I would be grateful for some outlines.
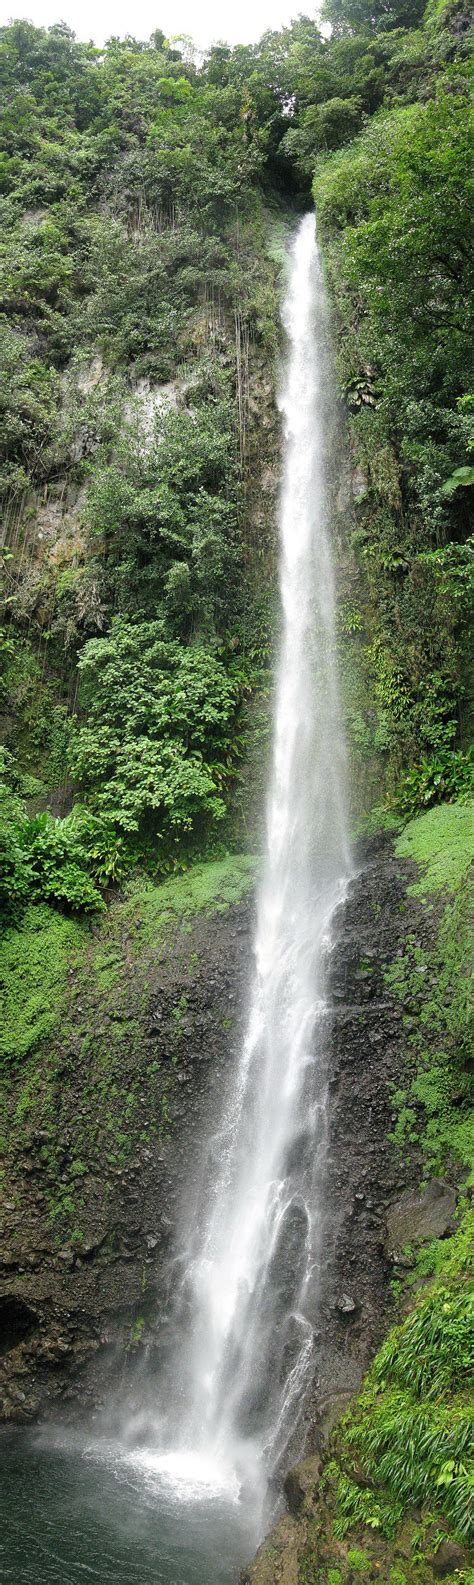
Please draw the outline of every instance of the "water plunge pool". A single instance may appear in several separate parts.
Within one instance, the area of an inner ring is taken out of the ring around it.
[[[78,1438],[7,1430],[0,1435],[0,1577],[3,1585],[237,1585],[240,1571],[257,1544],[247,1503],[239,1501],[237,1485],[209,1467],[200,1467],[192,1459],[168,1464],[142,1450],[124,1452],[108,1443],[80,1442]]]

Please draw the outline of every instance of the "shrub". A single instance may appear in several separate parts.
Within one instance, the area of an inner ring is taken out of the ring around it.
[[[45,810],[32,818],[26,818],[20,827],[22,842],[28,854],[31,879],[31,896],[35,899],[46,899],[75,911],[94,912],[104,907],[100,891],[88,872],[89,856],[80,824],[74,813],[62,820],[53,817]]]
[[[474,754],[471,749],[466,756],[463,752],[447,749],[414,765],[404,777],[395,798],[395,806],[403,812],[414,814],[421,809],[427,808],[439,802],[456,800],[472,791],[474,763]]]
[[[407,1507],[422,1504],[441,1508],[461,1541],[469,1536],[472,1523],[472,1474],[469,1461],[473,1413],[464,1392],[467,1371],[472,1361],[473,1299],[462,1280],[439,1284],[389,1336],[375,1360],[354,1415],[347,1420],[342,1432],[342,1443],[349,1455],[355,1453],[376,1493],[362,1491],[344,1474],[339,1480],[339,1498],[345,1525],[360,1519],[370,1525],[369,1507],[374,1510],[376,1523],[387,1527],[383,1510],[388,1492],[395,1524]],[[377,1520],[377,1495],[380,1488],[382,1502]]]
[[[31,891],[32,883],[32,868],[27,848],[22,839],[22,833],[25,815],[21,801],[2,783],[0,787],[0,919],[6,920],[13,919],[20,914]]]
[[[86,792],[93,809],[125,832],[137,832],[147,820],[157,837],[165,839],[192,828],[196,819],[204,815],[219,821],[225,808],[218,791],[219,783],[231,764],[232,726],[238,695],[238,682],[230,676],[214,647],[198,643],[188,648],[167,639],[161,622],[135,623],[119,617],[106,638],[89,641],[78,664],[83,678],[83,701],[87,708],[87,725],[78,728],[71,755],[72,773]]]
[[[118,879],[121,857],[117,839],[107,826],[79,807],[64,819],[53,818],[46,810],[29,817],[24,803],[11,786],[16,774],[11,757],[3,757],[3,775],[0,785],[0,919],[7,923],[17,920],[28,902],[46,900],[69,911],[91,913],[104,907],[97,881],[105,885],[109,879]]]

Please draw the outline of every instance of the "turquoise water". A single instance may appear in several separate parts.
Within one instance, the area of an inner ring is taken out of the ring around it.
[[[113,1446],[89,1446],[66,1438],[54,1441],[39,1436],[7,1431],[0,1435],[0,1578],[3,1585],[237,1585],[241,1568],[254,1551],[255,1539],[249,1531],[249,1520],[236,1495],[223,1489],[218,1495],[189,1481],[183,1488],[157,1474],[141,1455],[118,1455]]]

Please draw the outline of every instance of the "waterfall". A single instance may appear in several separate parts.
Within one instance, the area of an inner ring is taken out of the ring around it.
[[[174,1464],[233,1469],[239,1480],[263,1489],[295,1435],[311,1374],[318,1282],[319,1234],[325,1136],[327,1012],[325,972],[333,915],[344,895],[350,870],[344,794],[345,766],[337,687],[333,579],[324,487],[327,323],[323,280],[315,237],[314,215],[309,214],[300,222],[291,251],[289,281],[282,314],[287,337],[286,384],[280,401],[284,427],[284,473],[280,504],[282,636],[275,695],[273,747],[266,824],[266,850],[257,906],[254,975],[246,1036],[224,1116],[211,1142],[202,1206],[195,1207],[187,1247],[188,1342],[181,1337],[173,1369],[182,1386],[181,1406],[173,1434]]]

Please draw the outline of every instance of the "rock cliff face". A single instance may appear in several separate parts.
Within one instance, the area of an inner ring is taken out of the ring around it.
[[[170,1250],[183,1192],[191,1193],[193,1168],[198,1165],[197,1143],[208,1130],[240,1027],[238,1010],[244,1006],[249,964],[250,903],[172,925],[167,936],[149,948],[146,978],[139,957],[133,967],[143,1002],[138,1031],[128,1029],[124,1006],[106,996],[107,1011],[101,1008],[100,988],[90,995],[78,970],[73,973],[69,1009],[76,1021],[54,1045],[54,1116],[47,1093],[49,1051],[35,1058],[44,1105],[26,1116],[20,1137],[16,1124],[22,1092],[20,1079],[10,1097],[11,1141],[8,1156],[0,1314],[2,1416],[16,1421],[94,1411],[159,1332],[165,1304]],[[71,1162],[80,1194],[70,1229],[59,1197],[61,1181],[71,1176]],[[122,1018],[125,1022],[125,1039],[118,1047],[118,1060],[104,1065],[104,1082],[97,1084],[96,1064],[115,1047]]]
[[[364,853],[340,921],[331,966],[332,1029],[328,1068],[329,1084],[328,1154],[323,1165],[323,1217],[320,1309],[314,1393],[311,1414],[310,1445],[320,1446],[348,1398],[355,1392],[379,1340],[390,1297],[389,1281],[392,1271],[387,1234],[387,1213],[407,1184],[407,1169],[388,1141],[393,1113],[390,1088],[400,1081],[406,1055],[401,1006],[387,990],[383,971],[402,945],[408,927],[406,911],[402,911],[408,872],[393,858],[390,843],[383,842]]]
[[[194,917],[173,915],[140,946],[140,920],[127,910],[121,924],[118,984],[105,990],[112,949],[97,962],[97,949],[71,971],[68,1010],[56,1040],[35,1061],[40,1104],[28,1111],[20,1083],[11,1098],[12,1142],[7,1158],[4,1248],[0,1307],[3,1416],[15,1421],[96,1413],[120,1381],[132,1380],[146,1349],[148,1364],[157,1364],[164,1345],[174,1235],[184,1194],[191,1195],[205,1140],[219,1111],[223,1086],[242,1032],[251,959],[252,901],[248,894],[232,905],[217,899]],[[324,1165],[320,1300],[316,1331],[314,1390],[306,1427],[309,1448],[321,1446],[338,1410],[355,1389],[381,1334],[388,1300],[391,1259],[387,1235],[387,1215],[407,1185],[406,1170],[386,1141],[391,1119],[390,1085],[399,1080],[405,1056],[400,1005],[384,985],[383,965],[395,956],[415,910],[399,911],[410,866],[395,860],[387,843],[366,854],[340,919],[331,964],[333,1014],[329,1040],[329,1142]],[[74,1204],[65,1208],[60,1185],[65,1181]],[[19,1132],[18,1109],[25,1115]]]

